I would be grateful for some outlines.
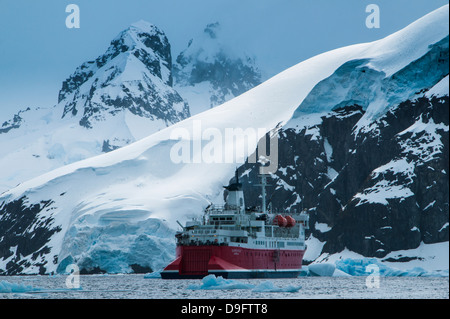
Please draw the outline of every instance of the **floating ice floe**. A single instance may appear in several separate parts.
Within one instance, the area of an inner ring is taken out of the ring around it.
[[[145,274],[144,277],[144,279],[160,279],[161,277],[161,275],[159,271],[155,271],[155,272]]]
[[[0,281],[0,293],[22,293],[39,291],[43,290],[40,288],[36,288],[30,285],[11,283],[7,281]]]
[[[252,291],[257,292],[293,292],[291,293],[297,292],[303,287],[299,286],[294,286],[290,285],[282,288],[274,286],[274,284],[270,281],[266,281],[259,284],[259,285],[252,289]]]
[[[366,276],[372,271],[368,269],[373,269],[375,268],[371,265],[375,265],[377,271],[380,276],[391,277],[397,276],[412,277],[440,277],[449,276],[449,270],[429,271],[424,269],[420,267],[415,267],[411,269],[406,270],[402,270],[390,267],[386,265],[374,258],[354,259],[345,259],[336,261],[336,269],[337,269],[352,276]]]
[[[6,281],[0,281],[0,293],[62,293],[78,291],[84,291],[82,287],[78,287],[63,289],[47,289],[39,287],[35,287],[30,285],[26,285],[21,283],[13,283]],[[32,278],[25,278],[26,281],[35,280]]]
[[[262,282],[258,285],[254,285],[241,282],[235,280],[225,279],[221,276],[217,277],[214,275],[208,275],[202,279],[202,285],[189,285],[187,289],[196,290],[222,290],[243,289],[247,289],[251,290],[255,292],[298,292],[301,288],[301,286],[289,286],[281,288],[275,286],[272,282],[268,281]]]

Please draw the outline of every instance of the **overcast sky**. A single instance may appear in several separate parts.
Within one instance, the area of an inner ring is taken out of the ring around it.
[[[266,78],[317,54],[351,44],[374,41],[401,29],[422,16],[448,3],[448,0],[300,0],[129,0],[125,1],[95,0],[43,0],[39,1],[11,0],[0,0],[0,122],[8,118],[19,109],[38,106],[47,107],[56,104],[58,93],[63,81],[83,62],[94,59],[104,53],[113,38],[132,23],[142,19],[156,25],[165,32],[172,46],[172,54],[174,58],[195,34],[201,32],[208,23],[219,21],[229,44],[255,55]],[[366,27],[366,5],[374,3],[380,8],[380,29],[370,29]],[[66,17],[70,14],[65,12],[66,6],[72,3],[80,7],[80,29],[68,29],[65,23]]]

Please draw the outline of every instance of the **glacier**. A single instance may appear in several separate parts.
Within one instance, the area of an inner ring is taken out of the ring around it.
[[[294,119],[310,113],[322,113],[332,111],[345,106],[360,105],[365,113],[356,126],[355,131],[362,129],[369,131],[371,129],[370,124],[393,107],[406,100],[410,99],[419,94],[421,90],[427,90],[433,87],[448,75],[448,66],[449,40],[448,36],[435,43],[430,45],[427,53],[389,76],[384,71],[371,68],[371,59],[356,59],[345,63],[341,66],[330,76],[317,84],[299,106],[293,115]],[[438,57],[447,63],[443,65],[433,64],[428,62]]]

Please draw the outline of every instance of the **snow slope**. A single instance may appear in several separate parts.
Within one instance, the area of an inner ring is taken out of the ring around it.
[[[180,141],[171,134],[184,130],[186,143],[192,144],[202,142],[202,147],[192,147],[192,157],[199,156],[211,138],[196,136],[196,125],[201,124],[203,130],[218,130],[224,137],[226,129],[265,129],[257,131],[258,139],[280,123],[285,124],[305,98],[318,83],[333,74],[339,67],[352,60],[367,60],[371,68],[388,75],[394,73],[426,53],[430,46],[448,35],[448,6],[444,6],[389,37],[375,42],[349,46],[321,54],[298,64],[249,91],[217,107],[182,121],[129,145],[108,153],[87,159],[65,166],[28,181],[1,195],[0,202],[9,203],[24,197],[27,205],[51,199],[51,204],[40,212],[42,218],[52,218],[52,223],[61,229],[53,235],[47,245],[49,249],[38,258],[45,266],[47,272],[56,271],[59,263],[76,262],[87,269],[97,267],[113,272],[129,272],[131,263],[158,269],[165,265],[174,254],[173,230],[177,228],[176,220],[182,222],[191,217],[199,215],[210,202],[220,200],[222,195],[222,185],[226,185],[238,162],[242,162],[256,147],[257,140],[249,141],[249,151],[242,155],[233,163],[174,163],[170,156],[172,148]],[[236,147],[244,143],[244,136],[238,136],[232,146]],[[0,269],[4,269],[13,256],[0,262]],[[22,255],[32,265],[36,265],[31,255]],[[29,266],[25,272],[37,272],[36,266]],[[226,141],[222,146],[228,149],[230,141]]]
[[[13,121],[6,121],[0,128],[0,143],[2,151],[0,155],[0,193],[15,186],[19,183],[40,175],[53,169],[118,148],[147,136],[189,116],[189,107],[172,87],[172,63],[169,42],[163,32],[147,22],[139,21],[120,33],[111,43],[106,52],[94,60],[83,63],[75,72],[64,81],[60,90],[58,104],[49,108],[30,108],[17,114]]]
[[[367,131],[371,129],[370,124],[377,118],[383,115],[390,108],[418,94],[420,89],[430,88],[448,74],[448,69],[437,69],[424,76],[423,68],[427,68],[427,63],[433,55],[439,55],[446,50],[448,56],[448,13],[444,7],[419,19],[409,26],[383,39],[361,47],[356,59],[350,59],[344,64],[339,67],[334,74],[321,81],[301,104],[294,114],[294,119],[310,113],[328,112],[339,107],[357,104],[363,107],[365,114],[358,123],[355,131],[363,130]],[[430,21],[433,21],[435,29],[430,33]]]

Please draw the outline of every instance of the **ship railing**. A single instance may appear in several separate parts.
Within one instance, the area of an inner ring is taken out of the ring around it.
[[[239,208],[238,206],[232,205],[211,205],[205,209],[205,212],[210,215],[228,215],[232,214],[234,215]]]
[[[300,230],[298,225],[293,226],[295,227],[289,228],[281,228],[276,226],[266,225],[265,228],[265,233],[266,237],[288,238],[298,238],[299,236],[299,232]]]

